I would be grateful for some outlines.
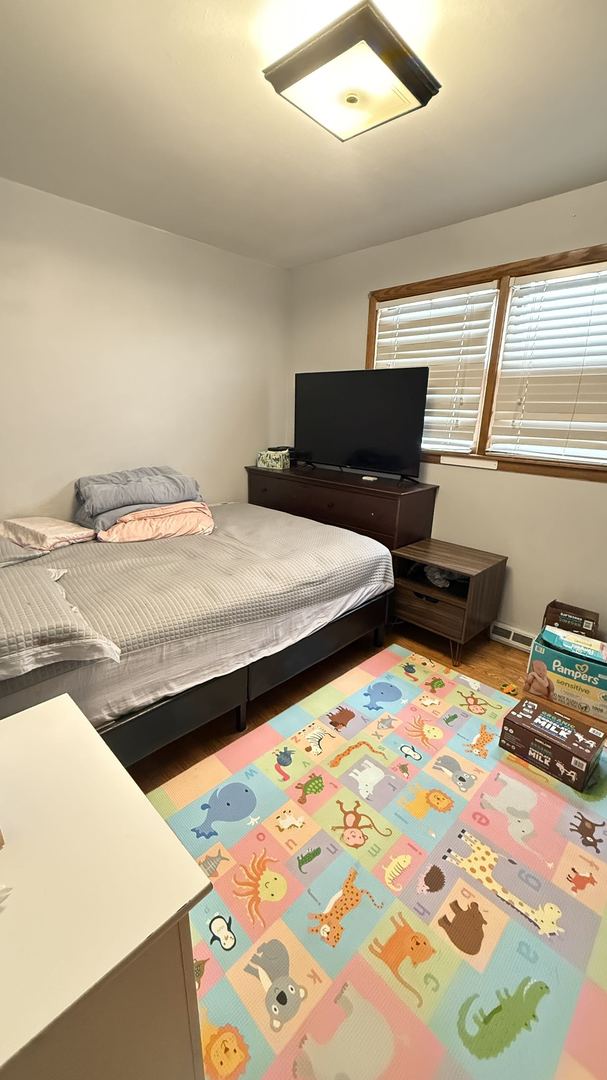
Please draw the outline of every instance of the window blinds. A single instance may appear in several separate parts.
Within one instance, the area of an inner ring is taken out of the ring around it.
[[[487,450],[491,453],[589,463],[605,463],[607,459],[607,264],[574,270],[568,270],[512,280],[509,306],[503,342],[494,411]]]
[[[424,450],[446,450],[466,452],[474,448],[497,299],[497,282],[490,282],[483,285],[380,303],[378,309],[375,368],[429,366],[429,382],[423,441]]]

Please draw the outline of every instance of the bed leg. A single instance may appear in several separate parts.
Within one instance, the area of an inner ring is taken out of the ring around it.
[[[375,647],[380,648],[384,646],[385,640],[385,624],[376,627],[373,632],[373,643]]]
[[[247,725],[247,705],[246,702],[236,707],[236,730],[239,732],[245,732]]]

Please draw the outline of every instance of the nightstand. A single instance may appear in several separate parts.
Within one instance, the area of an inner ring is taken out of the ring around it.
[[[491,625],[497,615],[503,588],[507,557],[428,538],[393,551],[395,582],[394,610],[397,617],[413,624],[435,632],[448,638],[450,642],[452,663],[460,663],[462,645]],[[429,565],[457,575],[446,588],[431,584],[424,571]]]

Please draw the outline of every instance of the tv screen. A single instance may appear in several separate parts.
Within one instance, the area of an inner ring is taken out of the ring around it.
[[[298,455],[311,463],[329,465],[365,471],[393,473],[416,477],[419,469],[428,377],[428,367],[376,371],[364,370],[297,374],[295,401],[295,445]]]

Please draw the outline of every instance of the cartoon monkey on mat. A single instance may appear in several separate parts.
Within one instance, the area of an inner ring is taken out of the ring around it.
[[[347,846],[356,849],[364,846],[368,839],[367,832],[374,831],[382,837],[392,836],[392,830],[383,831],[379,829],[368,814],[358,812],[361,804],[357,799],[352,809],[346,809],[342,801],[338,799],[337,803],[343,819],[343,824],[332,827],[332,831],[342,832],[341,838]]]

